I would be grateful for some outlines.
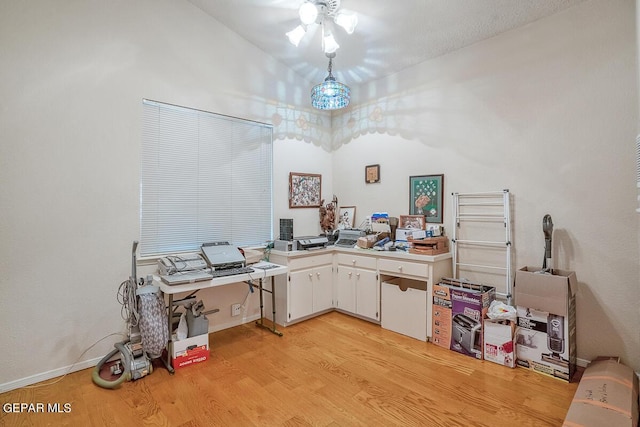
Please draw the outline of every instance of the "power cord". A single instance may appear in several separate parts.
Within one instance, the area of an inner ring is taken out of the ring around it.
[[[121,316],[130,327],[134,327],[138,325],[139,315],[137,309],[136,284],[132,283],[132,279],[129,279],[122,282],[119,287],[117,297],[118,302],[121,304]]]
[[[80,360],[85,354],[99,343],[104,340],[112,336],[121,336],[123,337],[127,335],[121,333],[111,333],[101,338],[94,343],[82,352],[65,373],[60,377],[50,382],[46,383],[32,385],[28,385],[21,388],[30,389],[37,388],[54,385],[61,381],[68,375],[72,372],[73,368],[78,364]]]

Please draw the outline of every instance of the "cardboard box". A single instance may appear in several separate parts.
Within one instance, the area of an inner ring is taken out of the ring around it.
[[[411,244],[409,252],[414,254],[435,255],[449,252],[449,239],[446,237],[427,237],[429,238],[419,239],[409,238],[408,242]]]
[[[439,283],[433,285],[432,308],[432,336],[431,341],[438,346],[450,349],[451,341],[451,308],[450,287]]]
[[[360,237],[358,238],[356,243],[358,247],[365,249],[372,248],[375,244],[377,241],[377,236],[373,235],[368,235],[366,236]]]
[[[187,350],[192,349],[203,346],[207,349],[209,349],[209,334],[207,333],[192,337],[181,340],[176,340],[175,334],[173,335],[172,340],[172,357],[177,357],[185,354]]]
[[[484,319],[484,325],[483,354],[484,360],[491,361],[511,368],[515,368],[515,322],[508,320]]]
[[[576,342],[575,297],[577,282],[575,271],[553,270],[551,274],[538,273],[537,267],[524,267],[516,272],[514,288],[518,322],[516,333],[516,365],[567,381],[570,381],[576,369]]]
[[[176,369],[191,365],[195,363],[199,363],[208,360],[209,354],[209,333],[199,335],[181,340],[175,342],[175,334],[172,343],[172,364],[175,370]]]
[[[186,351],[183,355],[176,357],[172,360],[172,365],[175,370],[185,367],[190,366],[197,363],[205,362],[209,357],[209,349],[202,346]]]
[[[590,364],[584,372],[567,414],[563,425],[568,427],[577,426],[593,427],[608,426],[623,426],[634,427],[638,426],[638,378],[632,369],[613,360],[596,360]]]
[[[426,231],[424,230],[412,228],[396,228],[395,241],[407,242],[410,238],[415,239],[420,239],[426,237]]]
[[[483,359],[483,320],[491,303],[495,298],[495,288],[490,286],[466,282],[461,282],[454,279],[444,279],[433,288],[432,325],[433,335],[432,340],[435,344],[478,359]]]

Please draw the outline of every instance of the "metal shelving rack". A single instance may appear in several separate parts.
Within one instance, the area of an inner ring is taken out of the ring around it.
[[[504,275],[504,291],[496,285],[496,295],[505,299],[507,304],[512,304],[512,254],[510,193],[508,189],[500,191],[473,193],[452,193],[453,199],[454,227],[452,241],[453,276],[460,280],[460,270],[483,272],[489,271],[493,274]],[[484,263],[464,262],[460,255],[462,248],[468,254],[483,255],[479,252],[490,250],[500,252],[496,263]],[[467,225],[471,223],[482,230],[501,237],[487,240],[470,238],[474,236],[474,231]],[[501,225],[504,229],[504,240],[502,236],[502,232],[498,229]],[[460,237],[464,234],[464,238]]]

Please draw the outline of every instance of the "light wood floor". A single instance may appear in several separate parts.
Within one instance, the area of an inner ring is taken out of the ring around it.
[[[511,369],[465,356],[382,329],[378,326],[337,312],[330,313],[281,330],[285,336],[279,337],[250,323],[210,335],[211,353],[209,361],[177,371],[173,376],[158,364],[152,374],[114,390],[101,389],[91,382],[91,369],[72,373],[55,385],[15,390],[0,395],[0,403],[57,403],[71,405],[70,413],[0,413],[0,425],[136,426],[142,425],[189,426],[481,426],[560,426],[577,387],[576,382],[570,384],[521,369]]]

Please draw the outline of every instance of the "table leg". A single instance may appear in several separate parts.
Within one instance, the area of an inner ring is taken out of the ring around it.
[[[171,364],[171,358],[173,346],[172,339],[172,320],[174,311],[173,306],[173,294],[169,294],[168,313],[168,339],[166,349],[167,353],[167,357],[163,361],[168,371],[172,374],[175,372]]]
[[[256,325],[269,330],[273,333],[279,336],[283,336],[283,333],[276,329],[276,313],[275,290],[275,285],[273,277],[271,277],[271,290],[264,289],[263,284],[263,278],[259,279],[260,301],[260,320],[256,321]],[[270,328],[263,323],[264,316],[263,313],[263,291],[270,292],[272,297],[272,327]]]

